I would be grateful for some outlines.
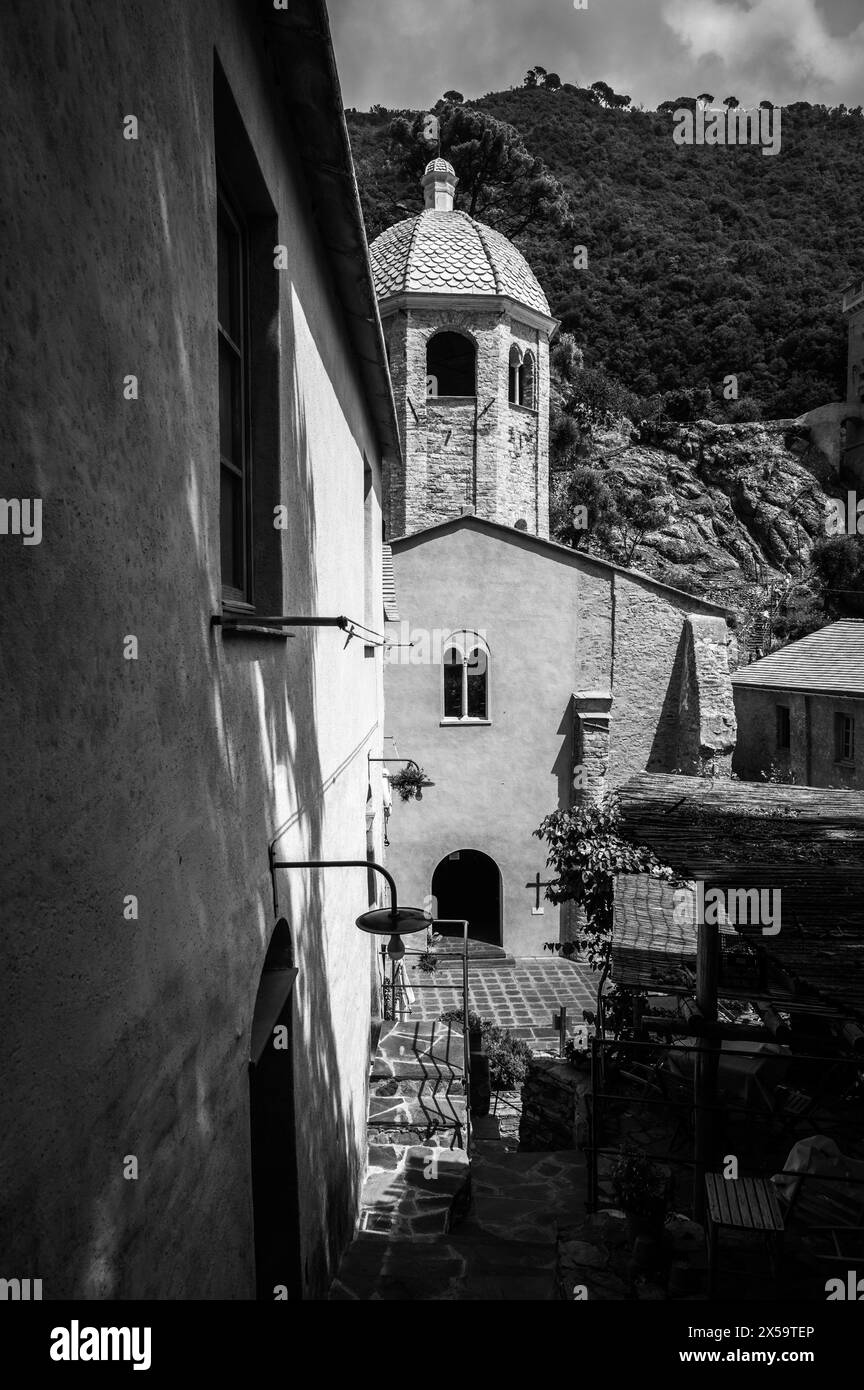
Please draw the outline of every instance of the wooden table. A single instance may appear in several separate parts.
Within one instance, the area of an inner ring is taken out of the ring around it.
[[[779,1272],[779,1258],[784,1230],[783,1217],[774,1185],[764,1178],[749,1178],[725,1179],[721,1173],[705,1173],[708,1223],[709,1261],[709,1296],[713,1296],[716,1290],[718,1242],[720,1228],[752,1231],[763,1237],[768,1245],[775,1285]]]

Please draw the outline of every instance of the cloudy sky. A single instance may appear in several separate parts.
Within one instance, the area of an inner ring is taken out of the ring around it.
[[[368,109],[375,101],[389,107],[427,107],[450,87],[472,96],[520,84],[526,69],[537,63],[582,86],[601,79],[650,108],[662,100],[709,91],[718,99],[734,93],[745,107],[767,98],[780,105],[802,100],[832,104],[864,105],[864,0],[587,0],[587,9],[574,9],[574,0],[328,0],[345,105]]]

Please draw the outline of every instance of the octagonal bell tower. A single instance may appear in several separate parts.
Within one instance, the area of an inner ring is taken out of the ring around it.
[[[422,177],[425,211],[388,229],[373,242],[370,252],[391,369],[402,441],[403,463],[389,470],[385,502],[389,537],[407,534],[472,510],[482,517],[548,537],[549,342],[557,326],[541,287],[523,256],[507,238],[453,207],[457,178],[452,164],[441,158],[431,161]]]

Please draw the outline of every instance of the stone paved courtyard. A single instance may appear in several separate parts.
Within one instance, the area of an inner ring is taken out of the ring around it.
[[[508,1028],[532,1045],[547,1047],[558,1043],[552,1026],[552,1013],[562,1005],[567,1007],[569,1028],[582,1022],[582,1011],[596,1007],[597,975],[586,965],[551,957],[519,959],[513,964],[469,966],[469,1006],[483,1017]],[[444,1009],[462,1006],[462,974],[461,965],[441,964],[434,977],[422,974],[415,965],[409,967],[408,978],[416,993],[411,1018],[422,1021],[436,1019]],[[426,987],[434,979],[434,988]]]

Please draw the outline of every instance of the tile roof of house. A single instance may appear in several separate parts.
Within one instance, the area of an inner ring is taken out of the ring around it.
[[[864,621],[846,620],[833,623],[737,671],[732,678],[735,686],[750,686],[789,690],[864,695]]]
[[[431,209],[396,224],[380,234],[369,247],[376,291],[379,301],[404,292],[435,293],[450,295],[475,295],[506,296],[547,316],[552,315],[545,294],[525,258],[507,238],[461,211],[436,211]]]

